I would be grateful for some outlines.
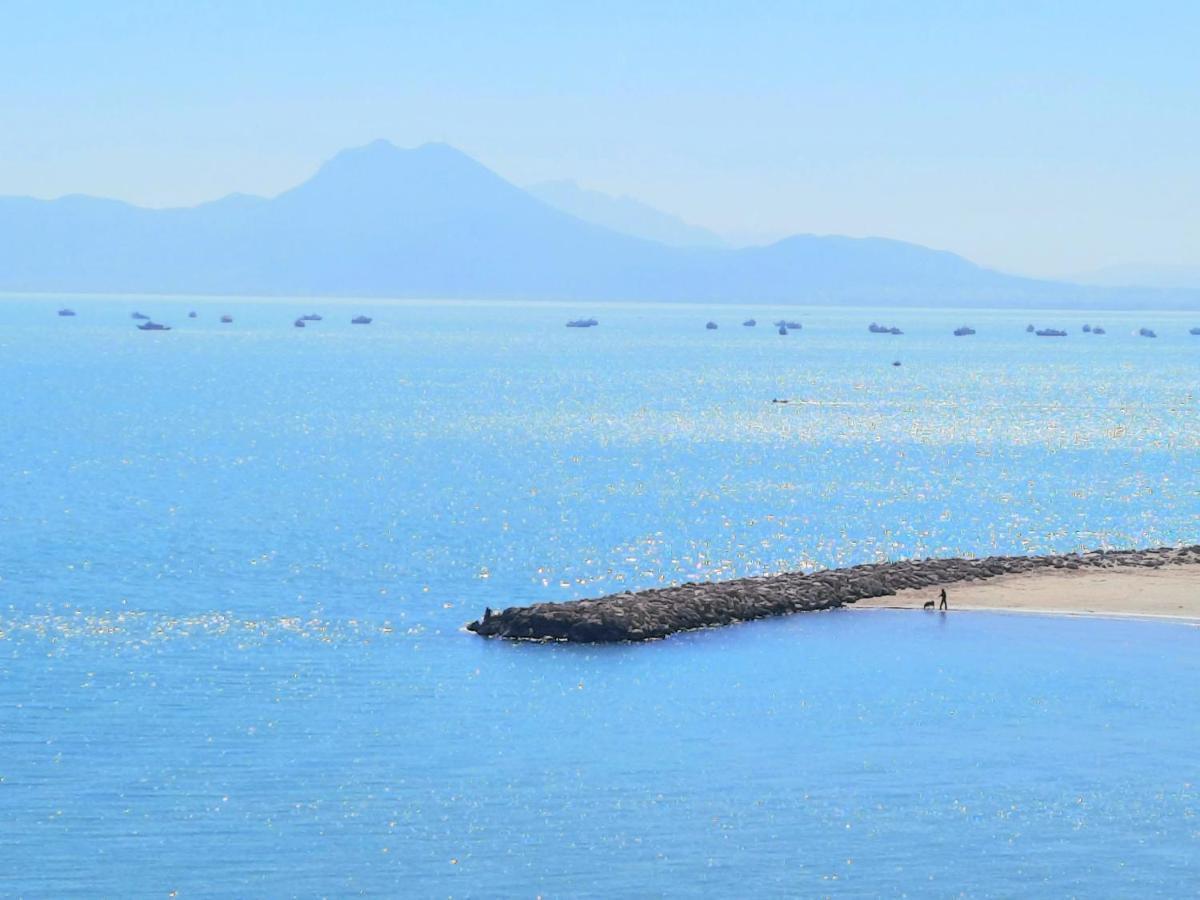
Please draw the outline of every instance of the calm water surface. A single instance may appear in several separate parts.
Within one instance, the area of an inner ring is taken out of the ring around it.
[[[793,617],[632,647],[515,646],[479,640],[459,630],[485,606],[586,596],[664,583],[931,554],[1026,552],[1200,541],[1200,341],[1179,314],[1082,314],[674,307],[143,299],[0,298],[0,893],[21,895],[392,894],[439,896],[658,894],[1163,895],[1194,893],[1199,873],[1200,632],[1190,626],[1030,617],[849,611]],[[128,315],[138,308],[176,326],[170,333],[138,333]],[[1071,330],[1064,340],[1026,335],[1028,321]],[[806,328],[782,338],[768,324],[784,312]],[[900,337],[868,335],[871,318],[905,328]],[[595,314],[600,328],[566,330],[567,317]],[[290,322],[308,310],[327,317],[301,331]],[[1105,337],[1080,333],[1087,321],[1107,327]]]

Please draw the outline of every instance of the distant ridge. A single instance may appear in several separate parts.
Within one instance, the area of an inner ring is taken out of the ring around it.
[[[587,222],[551,206],[447,144],[428,144],[408,150],[379,141],[337,154],[306,181],[272,199],[235,194],[197,207],[155,210],[79,195],[48,201],[18,197],[0,197],[0,291],[382,296],[435,298],[496,298],[962,306],[1118,307],[1143,306],[1200,308],[1200,292],[1104,289],[1019,278],[984,269],[956,255],[892,240],[800,235],[766,246],[741,249],[673,247]]]
[[[569,180],[543,182],[527,186],[527,191],[550,205],[575,217],[625,234],[677,247],[725,248],[727,244],[720,236],[706,229],[685,222],[681,219],[628,196],[615,196],[583,188]]]

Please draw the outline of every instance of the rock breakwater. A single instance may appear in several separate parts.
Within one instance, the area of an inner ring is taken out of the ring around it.
[[[486,611],[484,617],[465,626],[479,635],[515,639],[596,643],[655,640],[680,631],[719,626],[779,615],[836,608],[864,599],[892,595],[904,589],[933,587],[1051,569],[1077,570],[1200,564],[1200,544],[1186,547],[1133,550],[1102,550],[1058,555],[931,559],[878,563],[807,573],[789,573],[717,582],[694,583],[582,600],[511,607],[499,612]]]

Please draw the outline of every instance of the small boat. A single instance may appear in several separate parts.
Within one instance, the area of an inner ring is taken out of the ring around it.
[[[130,317],[135,320],[141,320],[150,321],[150,316],[146,315],[139,312],[133,312]]]
[[[1091,333],[1094,335],[1102,335],[1106,334],[1106,330],[1103,327],[1097,326],[1093,328]]]
[[[1200,327],[1194,327],[1189,330],[1189,334],[1195,336],[1200,335]]]
[[[597,319],[593,318],[587,318],[585,319],[577,319],[571,320],[566,323],[566,327],[573,328],[588,328],[597,326],[599,323]]]
[[[708,330],[716,330],[718,327],[717,323],[712,321],[708,321],[704,327]]]
[[[146,331],[167,331],[171,330],[170,326],[157,323],[151,320],[148,320],[136,326],[139,330]]]
[[[868,330],[872,333],[879,334],[884,334],[899,335],[904,334],[900,328],[893,326],[885,326],[872,322],[869,326]]]
[[[1090,333],[1092,330],[1090,324],[1084,324],[1081,330],[1085,333]]]
[[[1035,333],[1035,326],[1032,324],[1028,324],[1025,330],[1028,333]]]
[[[294,321],[294,327],[299,328],[306,328],[306,323],[302,316]]]
[[[362,325],[369,324],[373,321],[371,317],[368,317],[364,315],[355,316],[351,321],[352,324],[357,324]]]
[[[783,335],[788,335],[788,330],[786,325],[780,324],[778,327],[778,334]]]
[[[754,327],[758,324],[755,319],[751,318],[751,319],[746,320],[741,324],[745,327]]]
[[[1067,336],[1067,332],[1062,330],[1050,328],[1036,330],[1035,333],[1038,336],[1062,337]]]
[[[324,320],[322,316],[317,314],[308,314],[300,316],[300,321],[311,322],[315,322]]]
[[[58,310],[57,315],[61,317],[73,317],[77,315],[75,311],[69,308],[63,308]]]
[[[892,366],[895,367],[900,367],[902,363],[898,360],[896,360],[892,362]]]
[[[1143,327],[1139,329],[1138,334],[1143,337],[1150,338],[1155,338],[1157,337],[1156,333],[1152,329]]]
[[[224,324],[228,324],[233,322],[233,317],[227,314],[220,317],[220,322]]]
[[[955,336],[967,336],[976,334],[976,330],[968,326],[963,326],[956,328],[953,332]]]
[[[780,327],[785,327],[790,330],[802,330],[802,323],[796,321],[780,320],[774,323],[775,326]]]
[[[197,313],[194,311],[189,311],[188,316],[188,318],[197,318]]]

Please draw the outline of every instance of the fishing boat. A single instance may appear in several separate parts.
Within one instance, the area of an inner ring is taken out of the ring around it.
[[[373,321],[371,317],[368,317],[364,315],[355,316],[351,321],[352,324],[362,325],[369,324]]]
[[[146,331],[167,331],[171,330],[170,326],[158,323],[151,320],[148,320],[136,326],[139,330]]]
[[[968,326],[963,326],[956,328],[953,332],[955,336],[967,336],[976,334],[976,330]]]
[[[76,312],[72,309],[68,308],[63,308],[58,310],[57,315],[61,317],[72,317],[76,316]]]
[[[574,319],[567,322],[565,327],[574,328],[588,328],[597,326],[599,323],[597,319],[593,318],[588,318],[584,319]]]

